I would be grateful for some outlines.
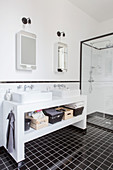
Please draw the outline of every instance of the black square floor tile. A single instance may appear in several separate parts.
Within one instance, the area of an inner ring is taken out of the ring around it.
[[[3,164],[1,164],[0,167],[1,170],[7,167]]]
[[[46,157],[42,155],[38,157],[39,159],[43,161]]]
[[[74,160],[73,163],[74,164],[76,165],[74,166],[79,166],[80,163],[82,163],[78,160]]]
[[[61,164],[60,166],[59,164],[59,168],[62,169],[66,167],[66,165],[65,164]]]
[[[52,155],[55,157],[59,157],[61,155],[57,153],[56,153]]]
[[[69,155],[69,154],[65,152],[65,153],[61,155],[64,157],[68,157]]]
[[[31,161],[25,164],[29,167],[31,167],[35,164]]]
[[[102,168],[104,170],[106,170],[110,168],[104,164],[103,164],[99,167]]]
[[[83,170],[79,167],[75,167],[74,170]]]
[[[54,166],[54,163],[52,162],[50,162],[46,165],[50,168]]]
[[[13,164],[7,167],[9,168],[7,169],[11,170],[16,168],[16,166],[17,165]]]
[[[41,162],[39,162],[35,164],[40,168],[44,166],[45,164]]]
[[[30,167],[30,170],[37,170],[39,168],[37,166],[33,165],[34,166]]]
[[[51,161],[55,164],[56,164],[60,162],[56,157],[54,160]]]
[[[23,170],[27,170],[29,168],[25,165],[20,168],[17,169]]]
[[[55,158],[56,157],[51,155],[47,158],[51,161],[53,161]]]
[[[102,163],[96,160],[93,162],[93,163],[98,166],[102,165],[100,164]]]
[[[111,156],[106,159],[110,162],[113,162],[113,157]]]
[[[97,159],[95,159],[102,163],[104,160],[105,159],[101,157],[97,157]]]
[[[49,157],[51,154],[47,152],[45,152],[44,155],[45,157]]]
[[[70,164],[70,160],[66,159],[65,158],[62,162],[66,165],[69,165]]]
[[[49,169],[46,165],[39,170],[48,170]]]
[[[92,164],[89,165],[89,167],[93,169],[94,170],[95,170],[99,167],[98,166],[92,163]]]
[[[6,166],[11,166],[9,165],[13,164],[11,160],[10,160],[6,162],[4,162]]]
[[[108,161],[106,160],[102,163],[105,165],[109,167],[111,166],[111,163]]]
[[[113,170],[113,162],[110,168],[112,168]]]
[[[71,169],[73,169],[77,167],[72,163],[71,163],[67,166]]]
[[[36,158],[35,155],[32,155],[28,157],[30,158],[28,159],[32,160]]]
[[[88,166],[83,163],[80,163],[79,166],[79,168],[84,169]]]
[[[83,163],[87,166],[89,166],[91,164],[88,160],[84,160]]]
[[[113,168],[113,155],[112,151],[113,147],[113,133],[110,132],[105,129],[89,124],[87,129],[87,133],[83,134],[81,130],[72,126],[69,126],[65,128],[59,130],[55,132],[34,140],[30,142],[25,144],[25,149],[26,153],[25,158],[25,164],[19,169],[22,170],[28,170],[26,169],[34,170],[36,169],[45,170],[49,169],[54,170],[58,169],[59,170],[93,170],[108,170],[106,169],[112,170]],[[15,170],[17,169],[17,165],[4,149],[0,150],[0,170],[4,170],[9,168],[9,170]]]
[[[57,159],[61,161],[65,160],[64,159],[64,157],[63,156],[59,156]]]
[[[36,164],[40,162],[41,160],[38,158],[36,158],[31,161],[35,164]]]
[[[72,170],[67,166],[62,169],[64,170]]]

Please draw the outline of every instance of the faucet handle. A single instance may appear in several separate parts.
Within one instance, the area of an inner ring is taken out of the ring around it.
[[[29,86],[25,85],[24,85],[24,91],[26,91],[26,88]]]
[[[56,86],[58,85],[54,84],[54,88],[58,87]]]
[[[21,89],[22,87],[22,85],[18,85],[17,88],[17,89]]]
[[[34,85],[31,85],[30,88],[33,89],[34,87]]]

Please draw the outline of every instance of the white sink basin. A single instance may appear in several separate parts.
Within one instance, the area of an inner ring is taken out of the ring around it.
[[[29,103],[38,102],[52,100],[52,92],[47,92],[43,91],[45,92],[35,91],[27,91],[29,92],[23,91],[25,92],[14,92],[12,95],[12,101],[20,103]]]
[[[80,95],[80,90],[76,90],[64,89],[57,89],[53,91],[52,90],[53,96],[54,97],[65,98],[74,97],[78,95]]]

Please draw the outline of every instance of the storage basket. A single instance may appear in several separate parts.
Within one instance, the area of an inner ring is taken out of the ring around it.
[[[73,109],[73,116],[81,115],[83,112],[84,107],[81,107]]]
[[[32,119],[31,120],[31,125],[30,126],[36,130],[40,129],[44,127],[48,126],[48,116],[44,116],[44,117],[39,119],[35,119],[27,115],[26,114],[26,118]]]
[[[68,108],[62,107],[60,107],[56,109],[64,112],[63,120],[65,120],[69,119],[73,117],[73,110]]]
[[[58,122],[62,120],[64,113],[63,111],[56,110],[56,108],[50,108],[52,109],[47,109],[43,110],[44,114],[47,116],[49,116],[49,123],[53,124]]]

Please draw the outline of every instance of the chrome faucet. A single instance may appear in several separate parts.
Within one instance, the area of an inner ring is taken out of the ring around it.
[[[64,84],[54,84],[54,88],[58,87],[60,89],[66,88],[66,85]]]

